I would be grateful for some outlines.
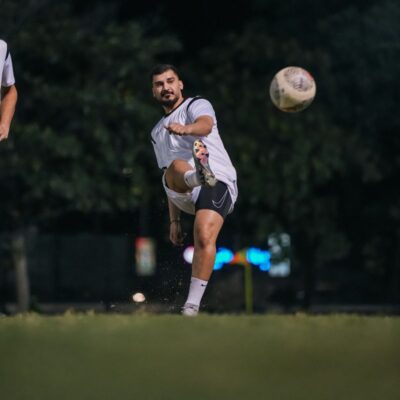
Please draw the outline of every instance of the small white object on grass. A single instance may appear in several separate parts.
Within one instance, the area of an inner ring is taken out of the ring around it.
[[[146,299],[143,293],[138,292],[132,295],[132,300],[136,303],[141,303],[145,301]]]

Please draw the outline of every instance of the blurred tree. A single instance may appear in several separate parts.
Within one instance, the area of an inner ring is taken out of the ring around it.
[[[329,68],[321,71],[321,78],[328,87],[322,98],[331,111],[334,121],[344,127],[349,133],[343,141],[347,161],[346,176],[335,182],[343,227],[353,243],[348,264],[365,267],[374,278],[374,295],[388,301],[399,301],[397,290],[400,284],[400,264],[395,250],[399,244],[398,228],[400,220],[400,195],[398,189],[400,178],[400,139],[398,133],[400,126],[400,116],[397,110],[397,87],[398,65],[400,61],[399,41],[400,27],[398,23],[400,16],[400,3],[392,0],[374,2],[367,8],[359,8],[352,6],[320,22],[320,42],[329,43]],[[381,288],[388,288],[382,294]]]
[[[111,22],[85,25],[87,15],[75,16],[68,3],[47,2],[48,6],[33,18],[23,20],[23,28],[14,32],[11,39],[16,77],[20,95],[17,114],[10,139],[0,145],[1,229],[23,232],[31,225],[36,225],[42,221],[72,211],[87,213],[124,211],[148,205],[153,193],[158,193],[161,185],[154,186],[148,183],[159,179],[149,138],[149,129],[159,116],[159,110],[151,104],[149,69],[162,54],[179,51],[180,45],[174,38],[166,36],[161,38],[148,36],[139,24],[130,21],[121,26]],[[21,241],[23,234],[17,233],[19,260],[24,247]],[[33,12],[39,2],[27,2]]]
[[[399,117],[395,110],[395,87],[398,46],[400,5],[389,0],[383,3],[367,2],[358,8],[342,3],[325,15],[320,4],[302,10],[297,2],[271,8],[268,2],[269,21],[260,2],[260,14],[236,32],[223,35],[212,47],[203,50],[200,59],[188,64],[192,84],[199,88],[207,88],[208,92],[202,94],[211,97],[216,106],[222,134],[238,168],[241,195],[235,216],[248,241],[265,241],[266,235],[273,230],[285,230],[292,234],[295,258],[304,275],[305,305],[310,305],[317,272],[341,263],[349,269],[365,269],[377,284],[370,288],[370,295],[389,284],[391,277],[398,276],[399,265],[391,262],[395,258],[396,236],[399,214],[399,196],[395,182],[399,182],[399,138],[395,133],[399,125]],[[286,65],[300,65],[310,70],[316,78],[318,91],[315,103],[305,112],[295,115],[281,113],[272,107],[268,98],[268,85],[276,71]],[[286,18],[272,19],[279,13],[287,14]],[[386,277],[386,282],[375,281],[379,276]],[[375,23],[384,20],[385,24]]]
[[[149,67],[157,60],[187,60],[181,66],[187,89],[211,99],[216,109],[222,136],[238,170],[240,191],[239,203],[230,223],[241,236],[239,245],[264,244],[270,231],[288,231],[292,236],[297,273],[304,275],[305,305],[310,305],[316,278],[333,265],[344,265],[347,270],[365,270],[372,278],[370,292],[383,300],[382,288],[391,287],[387,299],[399,299],[400,269],[398,252],[400,208],[398,188],[400,169],[399,115],[396,111],[396,91],[400,5],[395,0],[352,2],[341,0],[280,2],[276,0],[245,2],[246,9],[230,7],[233,17],[226,15],[227,1],[220,1],[209,14],[210,2],[203,1],[195,5],[195,14],[186,7],[168,8],[154,1],[138,7],[123,0],[108,2],[92,0],[83,3],[76,0],[59,3],[54,0],[2,0],[2,30],[13,51],[20,101],[10,140],[0,145],[1,229],[17,232],[51,217],[77,211],[83,213],[108,212],[146,206],[153,196],[164,198],[148,137],[149,130],[160,115],[158,106],[152,106],[147,78]],[[296,115],[285,114],[273,108],[268,98],[268,84],[277,70],[289,64],[302,66],[310,70],[316,78],[318,90],[315,102],[307,111]],[[206,20],[208,29],[191,29]],[[182,36],[180,41],[164,33],[174,32]],[[139,18],[147,22],[146,28],[134,20]],[[150,222],[145,211],[140,221]]]
[[[330,186],[333,177],[344,173],[345,162],[340,144],[345,131],[333,125],[323,107],[317,103],[304,113],[293,115],[283,113],[274,108],[268,98],[268,84],[277,70],[286,65],[300,64],[312,71],[316,69],[313,53],[304,49],[294,40],[273,41],[266,32],[262,32],[258,23],[250,24],[243,32],[228,35],[214,47],[203,51],[201,67],[207,74],[202,73],[196,65],[191,64],[186,70],[193,72],[191,80],[195,82],[200,77],[201,85],[210,89],[206,95],[212,98],[216,107],[222,135],[237,167],[240,195],[236,215],[243,235],[242,242],[265,244],[269,233],[276,231],[285,231],[291,234],[295,250],[295,263],[307,269],[306,276],[307,295],[312,291],[312,272],[316,263],[321,264],[330,262],[344,256],[348,251],[347,239],[337,223],[338,213],[335,193]],[[334,239],[336,246],[330,245]]]

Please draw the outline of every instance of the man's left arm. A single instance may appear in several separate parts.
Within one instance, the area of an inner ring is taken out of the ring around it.
[[[214,122],[212,117],[208,115],[204,115],[197,117],[193,124],[183,125],[176,123],[172,123],[165,127],[171,134],[175,134],[179,136],[184,136],[188,135],[197,136],[206,136],[211,133]]]
[[[2,99],[0,105],[0,141],[4,140],[8,138],[11,122],[13,118],[17,101],[18,94],[15,85],[12,85],[8,87],[2,87],[1,89]]]

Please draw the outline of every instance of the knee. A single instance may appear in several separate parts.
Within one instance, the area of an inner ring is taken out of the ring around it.
[[[215,247],[215,241],[213,238],[212,231],[212,227],[207,225],[203,227],[200,227],[202,228],[196,230],[195,235],[196,241],[195,239],[195,244],[200,248],[204,249],[212,247]]]
[[[174,159],[166,170],[166,174],[174,175],[176,173],[183,172],[189,168],[190,169],[191,168],[186,161],[179,159]]]

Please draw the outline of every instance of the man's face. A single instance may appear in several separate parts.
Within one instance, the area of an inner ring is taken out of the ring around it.
[[[183,83],[172,70],[168,70],[161,74],[153,76],[152,85],[152,90],[154,98],[162,105],[168,108],[172,108],[182,97]]]

